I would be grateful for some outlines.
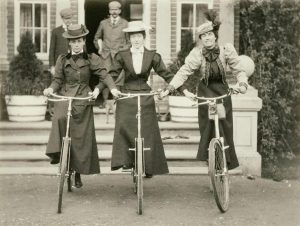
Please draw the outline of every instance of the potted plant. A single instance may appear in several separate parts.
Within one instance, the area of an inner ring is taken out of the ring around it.
[[[176,90],[174,93],[170,94],[169,99],[169,109],[171,116],[171,121],[182,122],[198,122],[198,110],[197,106],[192,106],[194,103],[184,96],[184,95],[180,90]],[[186,57],[196,44],[193,40],[193,36],[191,31],[187,31],[182,38],[181,50],[178,52],[177,56],[168,67],[171,72],[175,74],[180,68],[184,63]],[[196,72],[190,76],[186,82],[186,84],[190,92],[197,93],[197,86],[199,77],[198,72]]]
[[[5,100],[7,107],[8,116],[10,121],[40,121],[45,119],[45,114],[47,106],[47,99],[42,95],[44,89],[50,84],[49,74],[43,71],[43,66],[42,61],[38,59],[35,53],[34,45],[32,41],[32,37],[30,32],[27,32],[22,35],[20,43],[17,48],[18,54],[11,59],[8,73],[4,82],[2,91],[5,96]]]

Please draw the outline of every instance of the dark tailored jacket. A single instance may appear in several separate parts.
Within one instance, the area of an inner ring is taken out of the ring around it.
[[[65,39],[62,35],[65,31],[63,27],[61,26],[60,26],[53,29],[51,34],[51,38],[49,52],[49,66],[55,66],[57,60],[59,55],[68,53],[68,44],[67,39]]]
[[[111,19],[109,18],[101,21],[99,25],[96,33],[94,37],[94,44],[97,49],[99,49],[98,40],[98,39],[102,39],[103,43],[102,44],[102,51],[101,55],[105,60],[110,54],[112,58],[113,58],[118,51],[129,47],[128,38],[127,40],[126,35],[122,30],[125,28],[127,28],[128,22],[124,19],[120,17],[119,20],[116,25],[112,25],[111,23]]]
[[[95,54],[89,54],[87,59],[80,58],[76,62],[76,64],[72,58],[67,59],[66,55],[60,55],[56,63],[54,79],[50,86],[56,92],[60,92],[61,95],[70,96],[83,96],[83,97],[87,96],[91,89],[89,86],[89,82],[92,74],[98,76],[101,82],[103,82],[108,86],[110,90],[116,87],[110,75],[108,75],[106,70],[103,66],[100,57]]]
[[[115,57],[115,63],[113,67],[109,70],[109,74],[113,77],[117,77],[124,68],[124,78],[118,82],[116,82],[116,86],[121,86],[122,91],[133,90],[137,91],[141,90],[146,91],[151,90],[150,86],[147,83],[152,67],[156,73],[160,76],[168,83],[173,77],[173,73],[172,75],[167,69],[160,55],[154,50],[149,50],[144,47],[144,52],[141,73],[137,75],[134,70],[132,59],[132,55],[130,49],[127,49],[119,52]]]

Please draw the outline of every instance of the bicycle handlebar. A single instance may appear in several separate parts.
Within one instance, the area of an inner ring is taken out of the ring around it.
[[[207,100],[204,102],[198,103],[193,105],[193,106],[198,105],[202,105],[209,104],[209,103],[217,100],[222,99],[226,97],[231,96],[233,94],[238,93],[238,92],[231,88],[229,88],[227,94],[221,95],[222,96],[212,97],[197,97],[196,95],[195,99],[202,100]]]
[[[49,101],[53,101],[53,102],[57,101],[55,102],[62,101],[77,100],[89,100],[89,102],[92,98],[92,96],[84,97],[77,97],[63,96],[52,93],[50,94],[53,98],[54,97],[59,99],[54,99],[48,98]]]
[[[151,96],[158,95],[161,93],[157,91],[153,91],[155,92],[145,93],[120,93],[121,96],[124,96],[116,99],[119,100],[130,98],[133,98],[139,96]]]

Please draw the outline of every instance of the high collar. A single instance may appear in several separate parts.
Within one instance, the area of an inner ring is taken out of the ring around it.
[[[217,44],[214,48],[210,49],[208,49],[204,47],[202,51],[203,55],[207,61],[211,62],[216,60],[220,53],[220,49],[218,45]]]
[[[142,53],[140,54],[144,53],[144,46],[141,47],[137,49],[133,47],[130,48],[131,53]]]

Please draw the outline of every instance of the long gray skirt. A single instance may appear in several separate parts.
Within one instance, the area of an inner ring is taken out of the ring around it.
[[[234,143],[233,138],[233,127],[232,104],[231,97],[227,97],[222,100],[224,100],[224,105],[226,113],[226,118],[221,120],[219,124],[220,135],[224,137],[224,143],[230,147],[225,151],[229,170],[240,166],[236,155]],[[208,115],[208,105],[200,105],[198,109],[198,120],[201,137],[198,149],[197,158],[198,160],[205,161],[208,159],[208,149],[210,140],[215,136],[214,124],[214,120],[209,120]],[[219,96],[227,93],[228,85],[221,82],[210,82],[208,86],[201,82],[199,82],[198,96],[213,97]]]
[[[93,112],[92,105],[84,103],[81,101],[74,101],[72,108],[72,116],[70,122],[71,151],[71,156],[70,165],[73,170],[82,174],[95,174],[100,173],[99,161],[98,154],[97,146],[95,134],[95,130]],[[46,155],[52,157],[56,155],[60,155],[62,143],[62,137],[64,137],[66,133],[67,113],[67,102],[58,102],[54,104],[54,116],[52,122],[52,127],[46,151]]]
[[[128,150],[135,147],[135,139],[138,133],[136,116],[137,112],[137,97],[128,99],[118,100],[116,104],[116,122],[114,134],[111,167],[112,171],[120,168],[124,165],[134,165],[134,152]],[[154,98],[150,96],[148,97],[141,97],[141,104],[142,109],[141,118],[141,135],[144,139],[144,147],[150,148],[150,151],[145,151],[145,172],[148,174],[163,174],[168,173],[168,168],[161,137],[156,114]]]

